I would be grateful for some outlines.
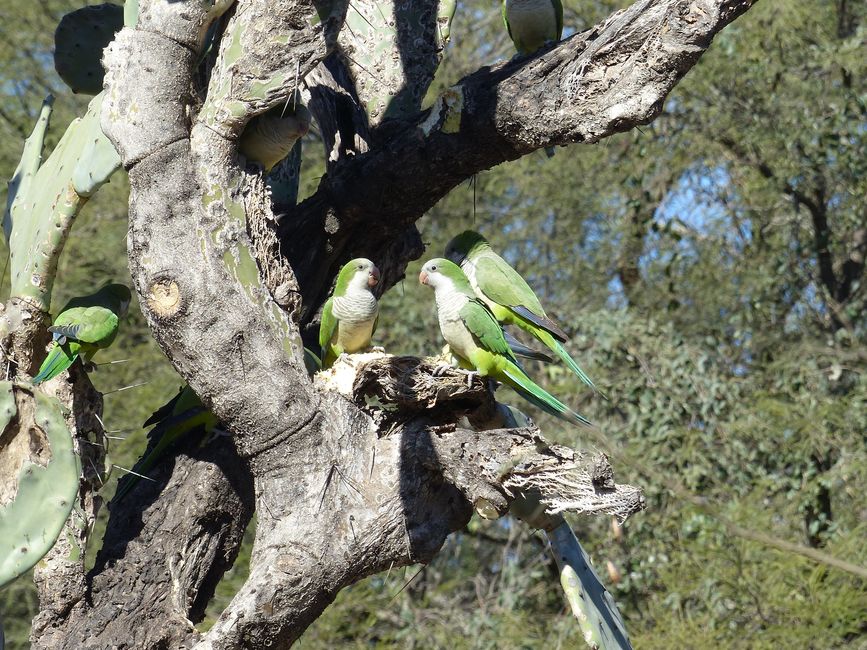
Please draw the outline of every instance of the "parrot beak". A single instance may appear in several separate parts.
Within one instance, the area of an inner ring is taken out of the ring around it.
[[[373,266],[369,274],[368,283],[369,287],[374,287],[379,283],[380,277],[380,273],[379,269],[375,266]]]
[[[428,273],[423,270],[422,270],[419,276],[419,280],[420,284],[425,285],[429,284],[428,283]]]

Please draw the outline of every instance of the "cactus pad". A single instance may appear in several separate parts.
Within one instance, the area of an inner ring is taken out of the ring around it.
[[[61,20],[55,32],[55,49],[54,58],[55,68],[58,74],[74,93],[93,95],[100,93],[103,87],[104,70],[101,62],[103,49],[113,40],[114,34],[124,26],[124,7],[112,4],[102,4],[84,7],[65,15]]]
[[[0,587],[33,567],[53,546],[74,505],[79,485],[80,463],[73,449],[72,440],[57,399],[31,389],[13,386],[11,382],[0,382],[0,424],[6,424],[0,436],[0,464],[5,468],[14,467],[15,471],[4,473],[0,490],[5,497],[0,508]]]
[[[120,166],[120,158],[100,128],[101,93],[92,99],[84,116],[73,120],[50,156],[43,163],[41,149],[52,103],[46,102],[33,133],[27,140],[21,161],[10,184],[4,228],[10,250],[10,264],[12,272],[12,296],[27,298],[31,303],[48,312],[51,290],[58,259],[73,221],[86,201]]]

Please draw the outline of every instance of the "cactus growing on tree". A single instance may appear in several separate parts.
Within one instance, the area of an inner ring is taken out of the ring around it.
[[[0,451],[1,466],[12,472],[3,476],[2,493],[4,502],[0,507],[0,586],[4,585],[34,566],[53,546],[76,501],[79,485],[80,465],[58,400],[26,386],[0,381],[0,435],[4,435],[10,426],[17,428],[11,434],[22,439],[17,443],[11,442]]]

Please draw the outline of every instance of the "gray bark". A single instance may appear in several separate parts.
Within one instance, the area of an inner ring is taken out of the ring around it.
[[[139,29],[124,29],[105,53],[107,95],[101,121],[131,176],[129,251],[132,276],[154,336],[173,364],[232,433],[200,450],[186,449],[151,483],[142,483],[110,518],[106,540],[93,571],[70,584],[69,607],[44,607],[32,638],[36,648],[288,647],[346,585],[386,568],[431,560],[449,533],[464,526],[475,507],[504,514],[517,490],[530,485],[549,506],[625,516],[643,506],[639,489],[614,484],[607,460],[549,445],[535,429],[474,431],[459,424],[465,414],[478,423],[493,406],[488,389],[457,371],[433,378],[433,365],[413,358],[357,357],[312,384],[304,369],[299,327],[315,314],[337,266],[357,253],[373,258],[385,270],[386,287],[402,276],[407,261],[422,251],[412,224],[449,189],[479,170],[553,144],[594,141],[653,119],[667,94],[726,24],[749,8],[751,0],[645,0],[535,57],[495,65],[468,76],[426,112],[412,112],[431,79],[426,71],[439,46],[429,42],[423,57],[401,57],[413,39],[401,32],[387,61],[414,61],[419,70],[382,76],[408,85],[395,120],[378,113],[372,125],[354,115],[336,116],[340,98],[359,94],[337,70],[357,64],[339,37],[347,4],[335,1],[314,21],[314,2],[239,0],[231,7],[205,98],[196,97],[193,69],[205,25],[231,3],[141,1],[144,19]],[[286,211],[277,226],[261,179],[239,168],[235,144],[247,120],[291,96],[297,71],[319,92],[321,124],[333,125],[324,140],[337,154],[314,197]],[[253,509],[259,520],[249,579],[211,630],[202,636],[193,627],[219,578],[232,562]],[[397,414],[365,406],[370,395],[398,408]],[[420,34],[433,39],[430,11],[416,24]],[[332,129],[346,125],[340,147]]]

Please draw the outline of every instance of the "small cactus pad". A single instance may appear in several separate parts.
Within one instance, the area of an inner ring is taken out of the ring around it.
[[[5,585],[35,565],[53,546],[74,505],[79,485],[80,463],[73,449],[72,440],[57,399],[28,388],[14,386],[9,382],[0,382],[0,423],[6,422],[0,436],[0,464],[7,468],[11,465],[17,470],[2,475],[2,492],[7,495],[0,509],[0,586]],[[17,480],[17,485],[12,485],[13,477]],[[6,412],[12,410],[7,419]]]
[[[87,6],[67,14],[62,18],[55,32],[55,47],[54,58],[55,68],[58,74],[74,93],[95,95],[102,91],[104,72],[101,61],[103,49],[113,40],[114,34],[124,26],[124,8],[113,3]]]

